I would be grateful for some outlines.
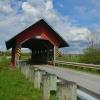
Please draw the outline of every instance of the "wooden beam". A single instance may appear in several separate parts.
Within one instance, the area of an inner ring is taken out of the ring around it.
[[[54,44],[54,56],[53,54],[54,58],[53,60],[53,64],[55,67],[56,55],[56,46]]]
[[[11,60],[12,68],[15,68],[16,65],[15,60],[15,47],[12,47],[12,51]]]
[[[21,45],[20,44],[16,44],[12,49],[12,56],[11,61],[13,69],[14,68],[16,68],[17,60],[19,60],[21,55],[20,53],[21,53],[20,49],[21,51]]]

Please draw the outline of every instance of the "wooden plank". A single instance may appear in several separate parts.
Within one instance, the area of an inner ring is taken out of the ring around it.
[[[60,64],[71,65],[81,67],[87,68],[91,68],[95,69],[100,70],[100,65],[88,64],[81,63],[69,62],[62,61],[56,60],[55,62]]]

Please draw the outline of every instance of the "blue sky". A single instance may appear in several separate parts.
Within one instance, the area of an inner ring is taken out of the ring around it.
[[[64,16],[69,16],[70,18],[75,20],[80,26],[83,26],[90,27],[91,29],[92,25],[93,25],[97,23],[98,25],[100,22],[100,12],[99,14],[100,8],[100,0],[54,0],[55,8],[56,9]]]
[[[2,50],[6,50],[5,43],[5,41],[9,39],[17,34],[29,26],[37,21],[42,18],[46,19],[47,22],[52,26],[53,26],[56,31],[69,43],[70,47],[68,48],[63,49],[64,52],[69,53],[80,53],[86,46],[86,37],[90,36],[91,34],[95,34],[99,36],[100,36],[100,0],[0,0],[0,51]]]

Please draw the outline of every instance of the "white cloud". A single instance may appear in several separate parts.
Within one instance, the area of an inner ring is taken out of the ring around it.
[[[70,35],[71,33],[74,38],[71,40],[77,40],[75,41],[80,40],[84,40],[85,42],[87,35],[89,35],[91,33],[89,29],[87,28],[79,27],[81,28],[77,27],[72,27],[69,32],[70,32]]]
[[[8,14],[12,12],[13,10],[10,5],[6,4],[8,5],[5,5],[1,3],[0,4],[0,13]]]
[[[24,11],[25,12],[28,14],[37,15],[39,14],[39,11],[33,6],[29,3],[28,2],[24,2],[22,5],[22,8]]]
[[[0,7],[0,12],[5,13],[13,12],[12,11],[12,10],[10,6],[4,6]]]
[[[53,9],[53,5],[52,1],[49,1],[45,3],[46,9],[46,10]]]
[[[27,27],[37,21],[41,18],[42,18],[46,19],[48,23],[53,26],[56,31],[57,29],[57,31],[66,41],[69,40],[69,41],[76,40],[81,40],[85,41],[85,36],[90,33],[90,30],[88,28],[82,27],[78,27],[78,26],[73,24],[71,21],[73,19],[71,19],[67,16],[62,16],[58,11],[54,9],[53,1],[51,0],[27,0],[26,2],[22,2],[21,9],[22,7],[22,13],[15,14],[14,11],[11,11],[9,10],[8,14],[9,12],[8,16],[0,17],[0,20],[3,20],[1,21],[0,22],[0,30],[2,34],[0,34],[0,41],[3,37],[5,39],[3,40],[9,39],[9,38],[14,36],[15,34],[19,33],[19,32]],[[10,6],[8,7],[12,7],[9,4],[11,3],[8,3],[4,5],[8,5]],[[1,7],[3,7],[2,4]]]
[[[28,2],[24,2],[22,5],[22,9],[23,7],[24,13],[27,15],[23,18],[26,18],[23,20],[30,20],[31,17],[31,21],[34,20],[32,21],[36,20],[35,21],[41,18],[45,18],[49,24],[50,23],[54,28],[55,29],[56,29],[58,33],[64,37],[65,39],[70,41],[71,40],[85,40],[85,36],[89,33],[90,33],[89,29],[87,28],[82,28],[72,24],[70,21],[70,18],[67,16],[63,16],[58,13],[53,7],[53,3],[52,0],[47,0],[49,1],[41,0],[44,1],[41,5],[44,4],[42,5],[46,5],[45,6],[41,8],[37,6],[37,0],[35,3],[35,1],[30,3]]]

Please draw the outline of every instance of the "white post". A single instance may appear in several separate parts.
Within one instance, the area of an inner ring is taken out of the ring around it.
[[[39,69],[35,69],[34,72],[34,77],[33,75],[34,79],[34,88],[40,89],[41,79],[42,75],[41,77],[41,73]]]
[[[67,81],[62,80],[64,81],[62,81],[57,83],[57,100],[77,100],[77,87],[76,83]]]
[[[50,92],[52,91],[56,91],[56,86],[57,76],[53,74],[46,73],[42,75],[41,89],[42,95],[42,100],[49,100],[50,98]]]

